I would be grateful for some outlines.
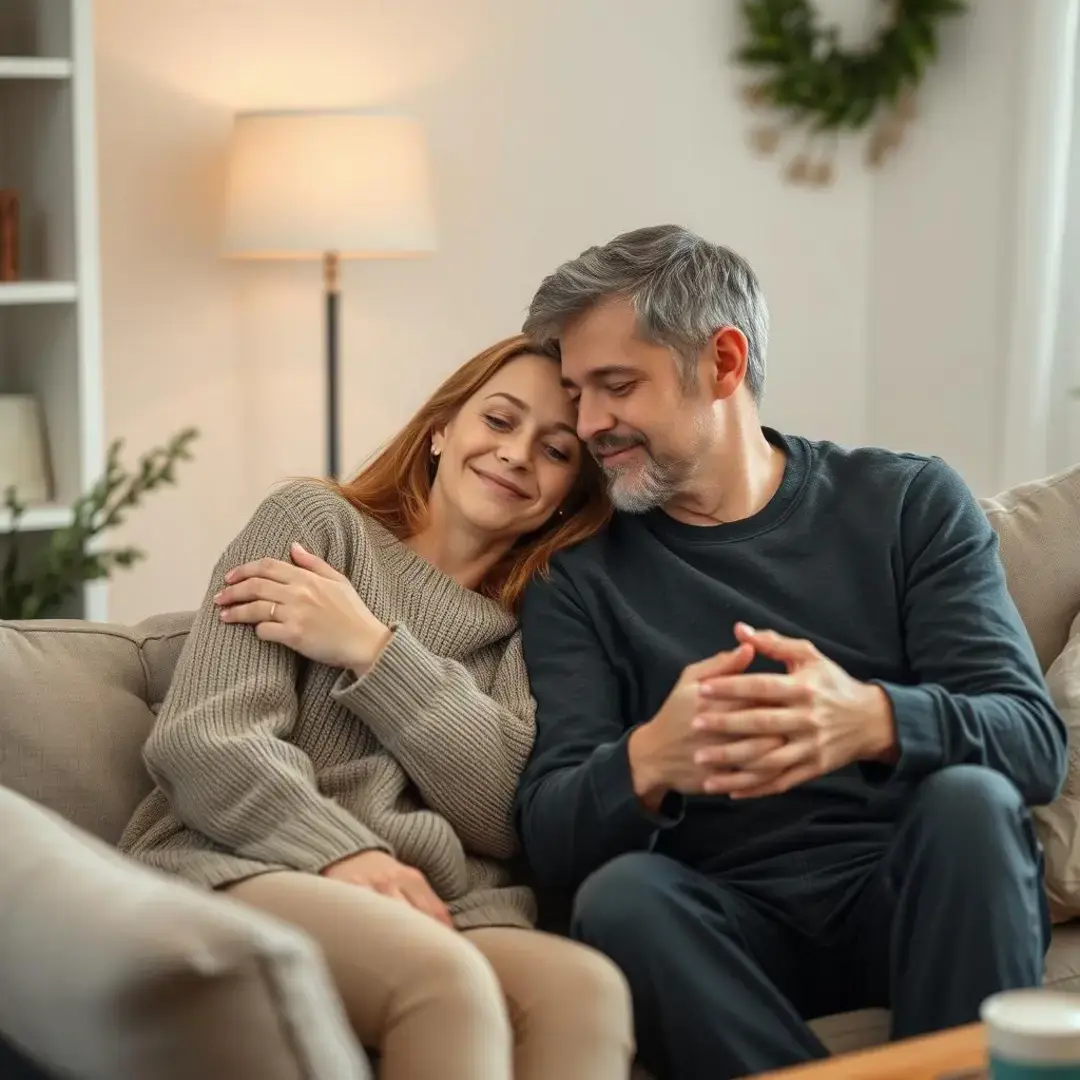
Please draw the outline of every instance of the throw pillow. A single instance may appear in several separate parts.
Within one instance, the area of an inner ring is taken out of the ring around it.
[[[1043,844],[1046,864],[1045,883],[1053,921],[1062,922],[1080,916],[1080,614],[1071,625],[1069,638],[1064,650],[1047,671],[1046,680],[1055,703],[1066,722],[1069,734],[1069,768],[1062,794],[1049,806],[1037,808],[1033,811],[1039,836]]]

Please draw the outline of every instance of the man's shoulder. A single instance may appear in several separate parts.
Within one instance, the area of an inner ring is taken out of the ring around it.
[[[888,527],[911,515],[933,521],[959,514],[963,516],[975,514],[978,505],[974,495],[961,474],[940,456],[868,446],[850,447],[827,441],[806,441],[812,449],[811,485],[819,509],[827,509],[849,519],[855,515],[868,524],[876,521]]]
[[[552,566],[564,573],[571,575],[581,573],[596,567],[610,564],[613,559],[621,557],[638,546],[643,535],[643,516],[616,511],[605,526],[590,538],[557,553],[551,560]]]
[[[547,573],[533,580],[527,591],[526,603],[530,593],[551,595],[552,591],[572,595],[579,601],[597,592],[605,592],[639,564],[642,524],[639,517],[616,513],[604,528],[590,538],[558,552],[550,558]]]
[[[609,524],[603,530],[588,539],[556,553],[550,558],[548,572],[534,583],[534,590],[565,586],[589,574],[592,568],[605,562],[609,548]]]
[[[842,481],[867,487],[895,491],[898,485],[905,486],[928,467],[943,465],[940,458],[930,455],[906,451],[897,451],[874,445],[862,445],[850,446],[827,440],[804,439],[811,452],[813,475],[818,479]]]

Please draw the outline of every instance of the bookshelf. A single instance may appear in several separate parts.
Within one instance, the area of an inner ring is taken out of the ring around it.
[[[97,178],[91,0],[4,0],[0,7],[0,188],[15,188],[20,200],[20,268],[17,282],[0,282],[0,393],[31,393],[41,402],[54,490],[49,503],[33,505],[20,524],[18,543],[29,551],[71,520],[70,504],[100,476],[104,466]],[[90,584],[65,615],[100,620],[107,618],[105,585]],[[0,558],[13,539],[9,515],[0,509]]]

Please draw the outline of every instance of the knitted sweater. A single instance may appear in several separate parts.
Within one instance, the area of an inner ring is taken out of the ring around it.
[[[511,884],[507,861],[518,849],[511,815],[515,788],[534,741],[533,708],[515,618],[496,603],[459,585],[333,492],[313,482],[299,480],[269,496],[220,559],[143,755],[157,788],[141,803],[118,844],[122,851],[142,862],[213,889],[275,868],[317,873],[335,861],[362,851],[381,850],[420,870],[448,906],[458,927],[532,924],[535,906],[529,889]],[[366,604],[393,632],[377,661],[361,678],[308,660],[283,645],[260,641],[252,626],[222,623],[212,599],[229,568],[266,555],[286,560],[294,540],[349,577]]]

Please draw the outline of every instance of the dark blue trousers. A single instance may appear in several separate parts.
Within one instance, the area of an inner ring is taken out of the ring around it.
[[[0,1037],[0,1079],[5,1080],[48,1080],[46,1073],[37,1067]],[[57,1037],[63,1037],[61,1032]]]
[[[1030,817],[1014,785],[998,773],[972,765],[943,769],[916,786],[903,812],[879,842],[847,842],[713,875],[657,853],[629,854],[612,861],[586,880],[574,900],[571,935],[605,952],[623,969],[633,989],[639,1056],[658,1080],[720,1080],[742,1077],[827,1056],[806,1020],[839,1011],[872,1006],[891,1007],[894,1039],[973,1022],[983,999],[999,990],[1041,984],[1050,926],[1042,890],[1042,860]]]

